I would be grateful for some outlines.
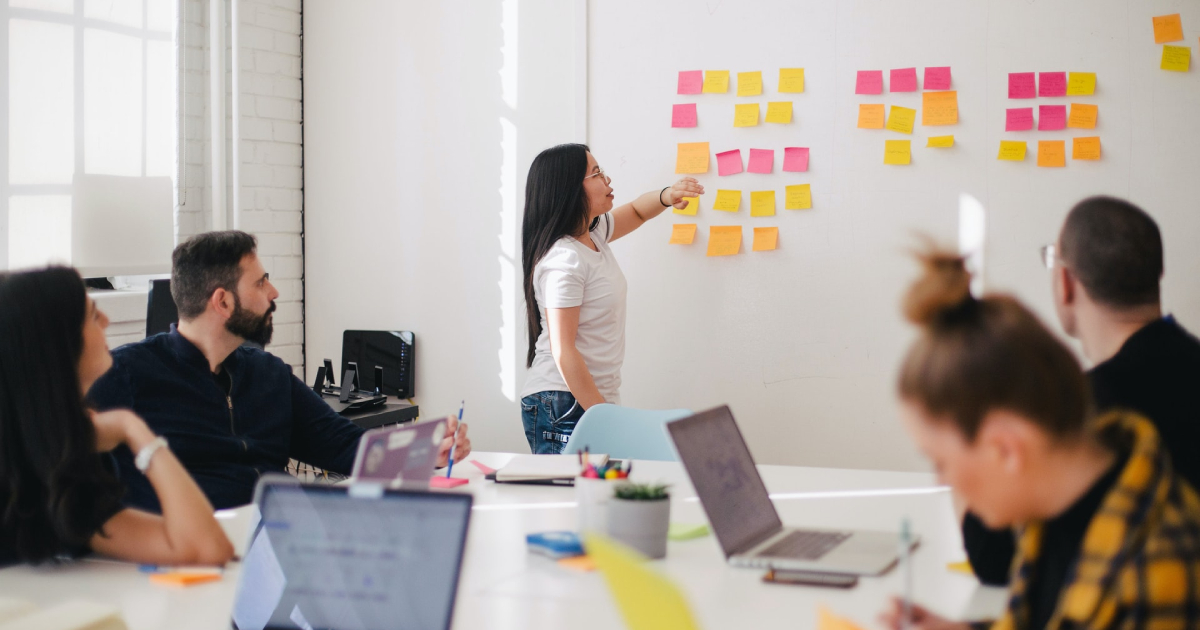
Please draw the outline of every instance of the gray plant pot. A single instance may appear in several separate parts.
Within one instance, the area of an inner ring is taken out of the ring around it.
[[[658,559],[666,556],[668,534],[670,518],[670,499],[664,499],[652,501],[628,500],[613,497],[608,503],[608,533],[612,538],[637,550],[652,559]]]

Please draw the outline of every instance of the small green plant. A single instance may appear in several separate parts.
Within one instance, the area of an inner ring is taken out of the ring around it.
[[[655,501],[669,499],[668,485],[664,484],[623,484],[615,487],[615,497],[619,499],[637,501]]]

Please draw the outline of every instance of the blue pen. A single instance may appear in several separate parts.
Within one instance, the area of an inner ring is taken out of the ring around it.
[[[460,409],[458,413],[458,421],[452,440],[452,445],[449,453],[446,477],[450,479],[454,462],[454,454],[458,429],[461,425],[465,403],[465,398],[460,404]]]

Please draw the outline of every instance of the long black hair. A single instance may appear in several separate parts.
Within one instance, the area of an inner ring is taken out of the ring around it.
[[[45,269],[0,275],[0,535],[10,536],[18,558],[28,562],[42,562],[68,550],[85,548],[96,530],[98,516],[117,512],[122,488],[96,452],[96,431],[86,411],[78,368],[84,349],[83,330],[88,311],[86,289],[80,275],[72,268],[53,267]]]
[[[587,225],[589,209],[587,199],[582,182],[587,174],[587,155],[590,149],[584,144],[561,144],[542,151],[533,161],[529,170],[525,192],[526,197],[522,230],[522,259],[528,333],[527,367],[531,367],[534,359],[536,342],[542,330],[541,315],[534,293],[533,276],[536,265],[561,237],[578,235]]]

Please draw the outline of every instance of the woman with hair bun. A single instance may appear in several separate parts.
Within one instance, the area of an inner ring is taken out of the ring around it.
[[[1118,411],[1090,418],[1086,380],[1074,355],[1016,299],[1005,295],[971,296],[970,278],[961,257],[932,249],[918,255],[924,271],[903,300],[903,313],[921,332],[901,365],[898,387],[903,424],[923,453],[930,459],[939,475],[989,527],[1017,527],[1018,537],[1008,609],[993,626],[994,630],[1200,628],[1200,497],[1175,472],[1151,422],[1137,415]],[[909,627],[920,629],[967,628],[913,605]],[[895,600],[881,618],[889,628],[904,628],[901,604]]]

